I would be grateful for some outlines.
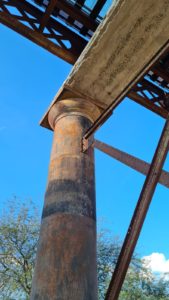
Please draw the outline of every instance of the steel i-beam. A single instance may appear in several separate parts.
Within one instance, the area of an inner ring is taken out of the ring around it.
[[[161,173],[162,169],[164,163],[168,152],[169,142],[169,118],[168,118],[165,125],[154,156],[147,176],[140,195],[137,205],[127,232],[127,234],[122,247],[109,287],[106,296],[105,300],[117,300],[124,280],[126,274],[138,239],[150,204]]]

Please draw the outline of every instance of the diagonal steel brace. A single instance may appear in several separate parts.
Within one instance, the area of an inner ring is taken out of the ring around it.
[[[124,164],[141,173],[145,175],[147,175],[150,167],[150,164],[136,157],[129,154],[114,147],[108,145],[95,139],[92,143],[92,146],[110,156]],[[169,188],[169,172],[162,170],[159,179],[159,183]]]
[[[117,300],[121,290],[129,265],[143,225],[145,219],[152,199],[154,193],[160,176],[163,165],[167,156],[169,144],[169,116],[166,122],[162,133],[150,167],[148,174],[145,181],[135,210],[130,224],[122,247],[115,269],[112,278],[106,295],[105,300]]]

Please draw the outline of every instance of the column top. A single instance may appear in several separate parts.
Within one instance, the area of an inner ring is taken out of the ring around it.
[[[90,120],[92,124],[93,123],[94,123],[101,113],[99,108],[96,105],[85,99],[79,98],[67,98],[69,99],[65,99],[58,101],[51,106],[46,117],[47,117],[48,127],[49,129],[54,130],[56,122],[60,119],[64,117],[72,115],[83,116]]]

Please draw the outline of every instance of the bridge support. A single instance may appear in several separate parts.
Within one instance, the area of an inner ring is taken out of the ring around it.
[[[94,155],[92,147],[85,154],[81,152],[81,141],[83,136],[86,131],[97,118],[100,113],[97,107],[92,103],[82,99],[67,99],[55,103],[50,110],[48,116],[48,121],[51,127],[54,131],[54,137],[51,155],[48,180],[44,206],[38,247],[36,264],[32,286],[31,300],[43,300],[97,300],[97,295],[96,249],[96,227],[95,194],[94,161]]]

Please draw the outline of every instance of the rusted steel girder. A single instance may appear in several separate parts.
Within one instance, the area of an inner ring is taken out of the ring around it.
[[[124,280],[126,274],[138,239],[146,216],[152,198],[160,176],[162,168],[166,158],[168,152],[169,146],[169,117],[168,117],[165,125],[160,139],[155,153],[147,176],[140,195],[137,205],[130,224],[117,262],[105,299],[108,300],[117,300]]]
[[[44,48],[53,54],[57,56],[71,64],[74,64],[84,48],[88,42],[86,40],[74,32],[57,20],[52,17],[49,18],[47,24],[47,32],[40,32],[39,29],[41,23],[45,15],[41,10],[27,1],[23,0],[22,1],[16,0],[0,0],[0,22],[40,46]]]
[[[91,125],[98,116],[99,112],[96,106],[86,100],[78,99],[61,100],[53,105],[49,112],[48,117],[49,123],[54,132],[54,136],[49,169],[49,174],[42,217],[42,221],[35,270],[32,287],[31,299],[60,300],[80,300],[84,299],[97,300],[97,278],[96,255],[96,222],[95,199],[94,155],[93,148],[89,149],[85,154],[81,152],[81,140],[84,133]]]
[[[106,144],[95,139],[93,143],[93,146],[97,149],[103,152],[119,161],[124,164],[141,173],[145,175],[147,175],[150,167],[150,164],[144,161],[125,152],[113,147]],[[169,188],[169,172],[162,170],[159,179],[159,183]]]

